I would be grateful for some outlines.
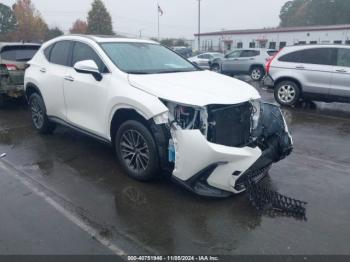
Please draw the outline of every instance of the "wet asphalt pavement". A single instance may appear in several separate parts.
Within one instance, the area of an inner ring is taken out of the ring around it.
[[[186,191],[165,178],[152,183],[141,183],[127,177],[121,170],[110,147],[74,131],[60,127],[51,136],[42,136],[36,133],[31,126],[30,115],[23,103],[16,103],[0,111],[0,153],[8,154],[0,162],[0,204],[2,208],[0,219],[0,254],[7,254],[43,254],[110,254],[111,250],[85,231],[55,209],[45,200],[19,181],[23,180],[43,192],[105,240],[129,254],[262,254],[350,254],[350,105],[317,103],[283,110],[295,143],[295,150],[288,158],[274,165],[264,183],[278,192],[307,202],[307,221],[299,221],[292,218],[259,214],[249,203],[245,194],[222,200],[202,199]],[[273,101],[273,94],[257,87],[266,100]]]

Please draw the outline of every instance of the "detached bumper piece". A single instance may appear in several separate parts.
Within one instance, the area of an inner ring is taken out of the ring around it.
[[[278,212],[283,215],[290,216],[303,220],[306,220],[306,209],[305,207],[307,203],[302,201],[291,198],[270,190],[263,186],[257,184],[257,178],[263,173],[270,168],[271,164],[280,161],[289,155],[293,149],[293,144],[280,110],[279,107],[269,104],[263,104],[261,110],[261,116],[258,127],[255,131],[258,138],[257,143],[262,150],[264,150],[262,155],[253,166],[248,169],[242,177],[237,182],[237,186],[243,185],[247,192],[249,199],[253,206],[255,206],[258,211],[269,211]]]
[[[244,183],[247,191],[248,197],[253,206],[259,211],[273,211],[272,215],[281,214],[286,216],[290,216],[302,220],[306,220],[306,207],[307,202],[305,202],[288,197],[276,192],[270,190],[263,186],[259,185],[253,180],[254,172],[251,172],[247,177]]]

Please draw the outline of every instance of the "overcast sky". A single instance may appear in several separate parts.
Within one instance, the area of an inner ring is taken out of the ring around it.
[[[134,36],[138,35],[141,29],[144,36],[157,36],[157,1],[165,13],[161,18],[160,23],[161,37],[177,37],[194,38],[193,34],[197,32],[198,6],[198,0],[102,0],[112,15],[114,30],[118,33]],[[242,29],[271,27],[279,25],[279,12],[282,6],[288,0],[202,0],[202,32],[215,31],[219,31],[223,29]],[[72,22],[79,18],[86,19],[87,13],[91,6],[92,0],[31,0],[50,26],[58,26],[62,29],[67,32],[71,26]],[[14,0],[0,0],[3,4],[12,5],[16,1]]]

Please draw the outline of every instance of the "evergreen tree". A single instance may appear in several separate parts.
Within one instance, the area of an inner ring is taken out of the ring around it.
[[[101,0],[95,0],[92,4],[92,9],[89,11],[87,20],[88,24],[87,33],[90,34],[110,35],[114,35],[111,16],[109,13]]]
[[[16,30],[18,25],[15,15],[11,9],[11,8],[5,5],[0,3],[0,37],[2,38],[6,36],[8,34]]]
[[[63,35],[64,33],[60,28],[56,27],[48,29],[47,33],[46,40],[50,40],[59,36]]]

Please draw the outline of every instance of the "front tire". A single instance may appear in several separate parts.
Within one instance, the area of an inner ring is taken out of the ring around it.
[[[274,95],[275,99],[280,105],[285,106],[292,106],[297,104],[300,98],[301,94],[301,92],[299,86],[296,82],[288,80],[287,81],[283,81],[277,84],[274,90]]]
[[[118,160],[122,167],[129,176],[140,181],[150,181],[155,179],[158,175],[160,170],[159,161],[156,144],[152,135],[148,128],[139,122],[134,120],[129,120],[122,124],[115,136],[115,147]]]
[[[32,121],[33,127],[41,134],[51,134],[54,130],[56,126],[56,125],[49,120],[46,113],[46,108],[43,100],[41,96],[36,93],[35,93],[30,96],[29,101],[29,106],[31,111]]]
[[[264,76],[265,72],[263,68],[264,67],[259,66],[255,66],[251,68],[250,72],[250,76],[253,81],[261,81]]]

